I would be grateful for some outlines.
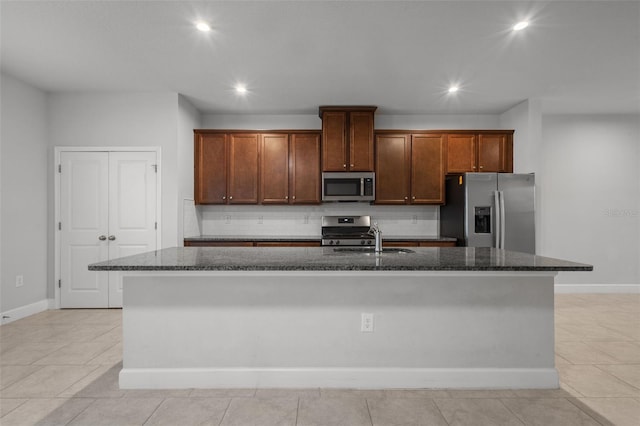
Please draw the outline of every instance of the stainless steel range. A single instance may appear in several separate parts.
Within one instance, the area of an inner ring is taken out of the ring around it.
[[[375,237],[370,233],[371,225],[371,220],[370,216],[322,216],[322,246],[375,246]]]

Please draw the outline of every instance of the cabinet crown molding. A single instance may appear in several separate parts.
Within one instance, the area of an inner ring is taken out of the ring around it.
[[[321,119],[324,112],[374,112],[377,110],[377,106],[355,106],[352,105],[348,106],[319,106],[319,115]]]

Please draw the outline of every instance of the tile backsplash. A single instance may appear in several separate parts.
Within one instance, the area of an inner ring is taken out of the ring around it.
[[[321,226],[321,217],[327,215],[370,215],[373,221],[377,221],[385,236],[439,236],[439,206],[377,206],[364,203],[327,203],[316,206],[289,206],[249,205],[197,206],[185,202],[185,216],[184,233],[185,237],[204,235],[227,236],[306,236],[313,237],[320,236]]]

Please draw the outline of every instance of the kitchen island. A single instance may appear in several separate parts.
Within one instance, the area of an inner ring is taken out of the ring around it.
[[[123,336],[123,368],[120,374],[121,388],[337,387],[362,388],[557,388],[558,378],[554,363],[554,276],[561,271],[590,271],[592,266],[556,259],[488,248],[421,248],[381,253],[325,248],[214,248],[190,247],[166,249],[90,265],[91,270],[124,271]]]

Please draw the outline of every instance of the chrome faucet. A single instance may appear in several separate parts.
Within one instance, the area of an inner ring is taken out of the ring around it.
[[[383,251],[382,244],[383,246],[382,239],[382,232],[379,227],[377,222],[374,222],[373,226],[371,226],[370,230],[373,234],[375,238],[375,253],[380,253]]]

